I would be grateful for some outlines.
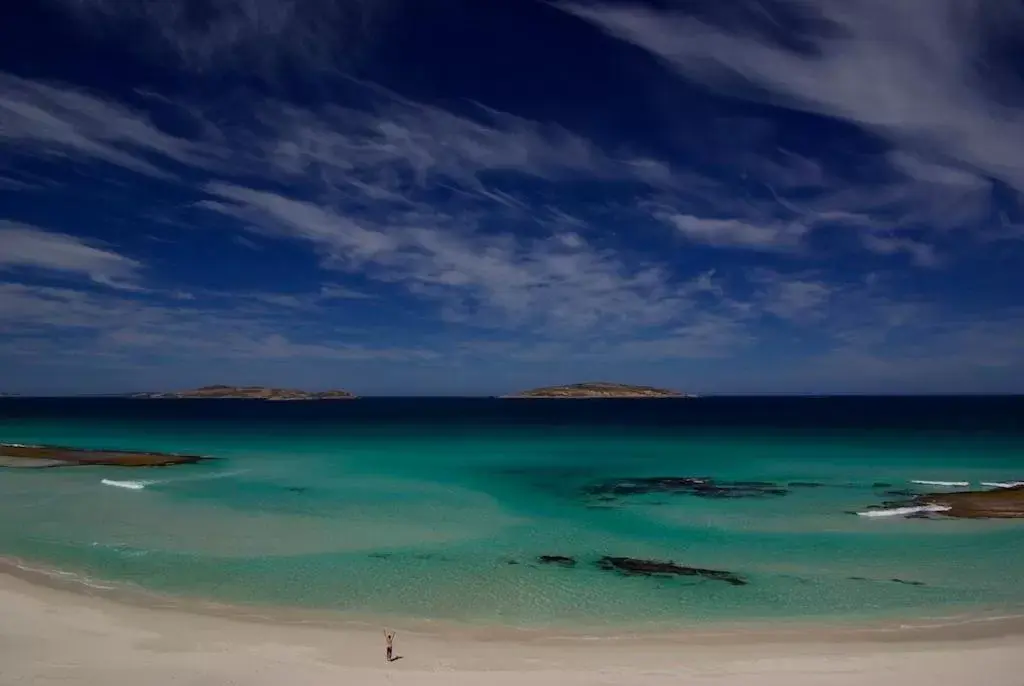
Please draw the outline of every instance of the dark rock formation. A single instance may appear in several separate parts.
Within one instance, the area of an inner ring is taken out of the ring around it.
[[[589,382],[558,386],[543,387],[503,396],[505,398],[668,398],[695,397],[674,391],[646,386],[640,386],[602,382]]]
[[[897,583],[914,586],[923,586],[926,585],[922,582],[909,580],[905,580],[897,578],[892,578],[891,581]]]
[[[948,507],[945,511],[912,513],[905,516],[909,518],[924,519],[943,517],[972,518],[1024,518],[1024,485],[983,491],[963,491],[959,492],[918,494],[909,490],[889,491],[890,495],[905,495],[907,499],[896,501],[887,501],[879,505],[873,505],[863,508],[868,510],[933,505]]]
[[[898,578],[892,578],[887,580],[891,582],[914,586],[925,586],[924,582],[900,579]],[[851,576],[847,579],[858,581],[863,581],[867,582],[872,581],[876,582],[884,580],[873,579],[857,576]]]
[[[786,495],[789,491],[769,482],[718,482],[706,477],[639,477],[614,479],[589,485],[584,488],[584,495],[602,502],[611,502],[629,496],[654,494],[687,495],[706,498],[745,498],[774,497]]]
[[[825,484],[817,482],[790,482],[786,485],[791,488],[805,488],[824,487]]]
[[[55,467],[68,466],[92,466],[159,467],[183,464],[189,464],[211,459],[204,456],[119,450],[102,450],[57,446],[0,444],[0,466],[13,467],[30,467],[42,465]]]
[[[731,585],[740,586],[748,584],[746,580],[730,572],[682,566],[670,561],[646,560],[626,557],[604,556],[596,564],[602,570],[617,572],[624,575],[631,576],[665,577],[682,576],[698,576],[706,579],[722,581]]]
[[[919,496],[912,503],[922,505],[937,505],[949,507],[950,510],[939,513],[943,516],[965,518],[1024,518],[1024,485],[983,491],[967,491],[951,493],[932,493]]]
[[[569,567],[572,567],[576,565],[576,561],[573,557],[558,555],[542,555],[538,557],[538,562],[545,564],[552,564]]]

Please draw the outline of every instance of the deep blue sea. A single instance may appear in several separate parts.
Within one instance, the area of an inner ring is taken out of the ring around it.
[[[1024,521],[980,521],[858,516],[866,507],[949,486],[915,485],[914,480],[980,483],[1024,480],[1024,397],[807,397],[709,398],[675,400],[530,400],[419,398],[276,403],[244,400],[0,399],[0,442],[198,453],[221,459],[202,464],[152,469],[93,467],[0,470],[0,553],[78,574],[167,594],[243,604],[321,608],[352,616],[382,615],[533,627],[659,628],[764,619],[858,619],[1024,612]],[[715,578],[626,576],[600,567],[602,556],[674,561],[686,566],[730,572],[748,583],[738,586]],[[706,488],[657,488],[653,478],[702,479]],[[572,557],[575,565],[541,563],[542,554]]]

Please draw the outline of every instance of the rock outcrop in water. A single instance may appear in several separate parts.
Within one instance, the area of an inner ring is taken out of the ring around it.
[[[932,493],[916,497],[912,502],[917,505],[935,505],[948,507],[948,510],[941,512],[941,516],[964,518],[1024,518],[1024,485],[1007,488],[999,488],[983,491],[969,491],[949,493]]]
[[[213,385],[191,390],[171,392],[137,393],[130,397],[139,398],[157,399],[164,398],[195,399],[254,399],[272,401],[337,400],[355,399],[357,396],[347,391],[341,390],[333,390],[318,392],[257,386],[239,386]]]
[[[0,467],[40,468],[47,467],[94,466],[147,467],[160,467],[183,464],[189,464],[211,459],[203,456],[118,450],[103,450],[56,446],[8,444],[0,444]]]
[[[953,517],[958,518],[1024,518],[1024,485],[1020,485],[981,491],[964,491],[945,493],[918,494],[908,489],[885,491],[886,495],[904,496],[905,499],[886,501],[879,505],[869,505],[857,514],[888,510],[905,510],[903,516],[910,518],[923,519]]]
[[[576,561],[573,557],[558,555],[542,555],[537,558],[540,563],[557,565],[561,566],[572,567],[576,565]]]
[[[646,386],[641,386],[602,382],[587,382],[567,385],[543,387],[503,396],[505,398],[541,398],[562,399],[585,398],[673,398],[696,397],[670,390]]]
[[[606,502],[612,501],[631,496],[655,494],[682,495],[716,499],[735,498],[752,498],[775,497],[787,495],[790,491],[771,482],[749,481],[716,481],[708,477],[641,477],[613,479],[592,484],[584,488],[584,495]]]
[[[747,581],[738,575],[725,571],[682,566],[670,561],[662,561],[639,559],[626,557],[604,556],[596,563],[601,570],[612,571],[629,576],[668,577],[679,576],[697,576],[712,580],[722,581],[734,586],[747,585]]]

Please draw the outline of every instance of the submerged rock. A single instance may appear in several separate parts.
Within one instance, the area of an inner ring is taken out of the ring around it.
[[[552,564],[569,567],[572,567],[576,565],[576,561],[573,557],[558,555],[542,555],[537,558],[540,563],[547,564]]]
[[[190,464],[212,459],[204,456],[136,451],[89,449],[59,446],[7,444],[0,444],[0,466],[32,466],[33,461],[39,467],[85,466],[158,467],[182,464]]]
[[[925,584],[919,581],[905,580],[897,578],[892,578],[891,581],[897,583],[914,586],[924,586]]]
[[[674,576],[697,576],[712,580],[717,580],[736,586],[747,585],[747,581],[735,574],[725,571],[689,567],[677,564],[671,561],[663,561],[639,559],[626,557],[604,556],[596,564],[601,570],[614,571],[629,576],[667,577]]]
[[[910,580],[906,580],[898,578],[893,578],[886,580],[873,579],[857,576],[851,576],[847,579],[858,581],[873,582],[882,582],[886,581],[913,586],[926,586],[924,582]]]
[[[774,497],[787,495],[789,491],[770,482],[754,481],[720,482],[707,477],[682,477],[663,476],[659,477],[639,477],[614,479],[588,485],[583,489],[584,495],[603,502],[608,502],[630,496],[657,494],[684,495],[713,499]]]

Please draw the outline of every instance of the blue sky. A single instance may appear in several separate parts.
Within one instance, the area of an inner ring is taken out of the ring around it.
[[[1024,48],[1024,9],[1009,0],[753,0],[552,3],[527,0],[40,0],[3,9],[0,37],[0,391],[27,393],[93,393],[180,388],[216,383],[346,388],[362,394],[492,394],[536,385],[596,379],[660,385],[704,393],[848,393],[1024,392]]]

